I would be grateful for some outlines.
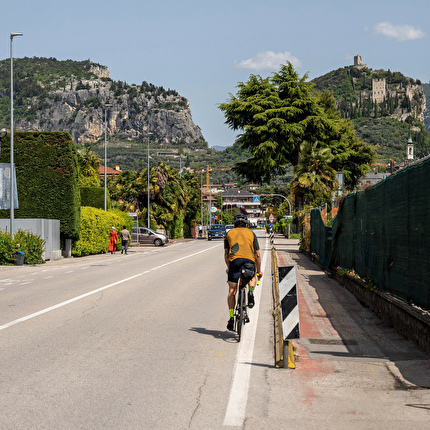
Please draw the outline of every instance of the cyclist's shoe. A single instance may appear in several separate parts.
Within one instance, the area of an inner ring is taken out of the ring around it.
[[[235,330],[234,329],[234,318],[232,318],[234,317],[230,318],[227,325],[227,329],[231,331]]]
[[[252,291],[249,291],[248,294],[248,306],[249,308],[253,308],[255,304],[254,297],[254,295]]]
[[[250,321],[250,320],[247,313],[245,311],[244,316],[244,321],[245,323],[249,323]]]

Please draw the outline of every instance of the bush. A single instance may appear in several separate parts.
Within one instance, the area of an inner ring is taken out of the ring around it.
[[[18,230],[13,239],[11,237],[9,232],[0,231],[0,265],[13,265],[15,261],[14,251],[22,251],[24,254],[24,264],[41,264],[45,263],[42,257],[45,245],[45,241],[38,235],[34,234],[30,231]]]
[[[80,239],[72,244],[72,254],[75,258],[95,254],[99,254],[108,252],[109,242],[109,232],[113,225],[117,232],[121,231],[124,224],[131,232],[132,222],[130,217],[125,213],[118,211],[106,211],[91,207],[81,207],[80,234]],[[120,250],[121,245],[121,241],[119,239],[117,246]]]
[[[19,230],[15,233],[13,241],[14,241],[15,250],[24,252],[24,264],[42,264],[45,262],[42,256],[44,252],[45,242],[39,235],[34,234],[30,231]]]
[[[0,230],[0,265],[9,265],[13,264],[13,260],[14,256],[13,254],[14,250],[14,247],[12,239],[9,233]]]

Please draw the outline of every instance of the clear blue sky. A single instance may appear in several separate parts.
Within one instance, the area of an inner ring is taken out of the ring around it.
[[[353,64],[354,55],[361,55],[364,63],[373,69],[391,69],[428,84],[430,77],[430,0],[418,0],[410,2],[394,0],[327,0],[292,1],[288,0],[219,0],[210,2],[202,0],[122,0],[76,0],[72,2],[63,2],[56,0],[4,0],[1,11],[2,21],[0,28],[0,59],[10,58],[10,32],[22,32],[25,36],[15,38],[13,44],[13,57],[54,57],[60,60],[89,60],[109,67],[111,79],[138,84],[144,81],[175,90],[189,99],[193,120],[201,129],[210,146],[231,146],[237,135],[226,127],[222,113],[217,106],[229,98],[229,93],[235,93],[237,82],[246,82],[252,73],[266,77],[279,70],[281,62],[291,61],[300,75],[308,73],[310,79],[323,75],[334,69]]]

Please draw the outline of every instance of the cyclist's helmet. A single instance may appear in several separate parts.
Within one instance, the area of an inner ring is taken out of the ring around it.
[[[240,226],[245,227],[247,226],[247,218],[245,214],[239,213],[234,216],[233,221],[234,226],[236,227]]]

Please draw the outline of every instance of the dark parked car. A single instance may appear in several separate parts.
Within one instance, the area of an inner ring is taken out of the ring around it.
[[[132,242],[142,244],[153,244],[156,246],[161,246],[168,243],[169,241],[168,237],[165,235],[144,227],[137,228],[132,228]]]
[[[208,240],[212,240],[214,238],[224,238],[226,234],[225,227],[225,225],[223,224],[212,224],[208,229]]]

